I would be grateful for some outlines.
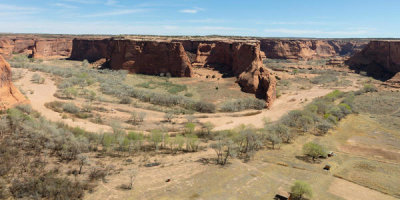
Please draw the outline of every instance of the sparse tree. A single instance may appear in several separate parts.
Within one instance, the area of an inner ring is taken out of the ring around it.
[[[231,140],[230,139],[226,139],[220,136],[221,137],[218,137],[216,142],[212,144],[211,145],[211,146],[215,151],[217,155],[217,164],[224,165],[227,163],[229,157],[233,157],[232,158],[236,157],[238,149],[237,145]]]
[[[129,175],[129,182],[130,180],[129,184],[128,189],[132,190],[133,189],[133,185],[136,177],[137,175],[137,170],[133,169],[131,169],[127,172],[129,173],[128,177]]]
[[[167,122],[171,123],[174,118],[175,118],[175,114],[172,112],[168,112],[166,113],[165,113],[164,117]]]
[[[195,130],[196,125],[193,123],[188,122],[188,123],[185,124],[185,134],[193,134]]]
[[[306,155],[311,157],[314,163],[315,161],[315,160],[321,156],[325,157],[327,155],[326,151],[323,146],[320,145],[316,143],[310,142],[303,145],[303,153]]]
[[[293,134],[290,131],[288,127],[281,123],[279,123],[271,127],[271,132],[272,132],[284,141],[284,142],[289,143],[292,138],[293,138]]]
[[[282,143],[282,139],[274,132],[268,132],[266,138],[267,140],[271,142],[272,148],[275,149],[275,145],[277,145],[281,143]]]
[[[87,156],[85,155],[79,155],[78,158],[79,166],[79,170],[78,174],[81,174],[82,172],[83,166],[87,164],[88,164],[89,160]]]
[[[210,135],[212,130],[214,129],[215,125],[210,122],[207,122],[203,124],[203,127],[206,131],[208,136],[209,135]]]
[[[152,130],[151,133],[150,139],[153,143],[154,146],[157,152],[159,149],[159,145],[163,140],[163,134],[161,130],[155,129],[156,130]]]
[[[297,200],[302,200],[304,195],[308,197],[311,198],[313,193],[312,194],[312,190],[309,184],[305,182],[301,181],[296,181],[292,187],[291,188],[291,192],[290,199]]]

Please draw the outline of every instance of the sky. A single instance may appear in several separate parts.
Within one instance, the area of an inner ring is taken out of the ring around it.
[[[219,35],[242,36],[277,37],[306,37],[329,38],[400,38],[400,0],[77,0],[0,0],[0,33],[38,33],[61,34],[111,34],[115,35],[126,34],[155,35]]]

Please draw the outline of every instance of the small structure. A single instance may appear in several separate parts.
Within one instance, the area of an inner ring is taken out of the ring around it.
[[[331,167],[330,165],[324,165],[326,166],[322,169],[329,171]]]
[[[280,187],[278,190],[278,193],[275,195],[274,200],[289,200],[290,196],[290,193],[286,192],[288,191],[282,190],[284,189]]]

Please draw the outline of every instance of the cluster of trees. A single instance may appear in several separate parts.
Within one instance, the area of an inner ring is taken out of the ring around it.
[[[262,100],[254,98],[245,98],[241,99],[236,99],[227,101],[220,105],[220,110],[224,112],[236,112],[248,109],[252,109],[261,110],[265,108],[265,104],[266,105],[264,100]]]
[[[295,110],[290,112],[279,121],[272,124],[266,122],[265,129],[258,129],[243,126],[233,130],[222,132],[215,132],[213,137],[214,143],[210,146],[216,151],[217,157],[217,163],[221,164],[225,164],[230,157],[240,157],[246,159],[250,159],[254,152],[263,147],[270,146],[273,150],[278,145],[282,143],[290,143],[296,136],[308,133],[319,135],[324,135],[342,119],[349,114],[356,112],[354,104],[354,96],[367,92],[375,91],[368,85],[359,91],[346,93],[336,90],[323,97],[316,99],[312,102],[303,110]],[[305,154],[311,157],[314,161],[319,157],[326,156],[326,151],[318,144],[311,143],[305,145],[303,150]]]
[[[82,198],[85,190],[89,190],[93,188],[93,182],[73,180],[62,174],[56,169],[50,169],[46,166],[50,161],[49,157],[55,157],[61,162],[70,162],[78,159],[79,156],[91,150],[88,144],[90,140],[86,137],[76,135],[74,131],[70,130],[65,125],[52,123],[41,117],[40,114],[32,110],[30,106],[22,105],[15,109],[9,109],[6,114],[0,115],[0,189],[0,198],[30,198],[37,199],[41,198],[54,199],[78,199]]]
[[[172,91],[161,93],[138,87],[131,86],[124,83],[128,72],[124,70],[119,70],[115,71],[106,69],[102,70],[91,69],[86,67],[80,67],[72,68],[43,65],[39,63],[29,63],[17,61],[12,62],[14,68],[27,68],[36,71],[40,71],[53,74],[64,78],[64,80],[58,84],[58,88],[62,91],[56,94],[61,97],[73,99],[79,95],[89,99],[94,99],[96,96],[95,92],[90,90],[84,91],[86,87],[98,83],[100,84],[100,89],[102,93],[114,96],[120,98],[122,103],[130,103],[130,98],[134,98],[157,105],[166,106],[178,106],[190,110],[206,113],[212,113],[216,111],[216,108],[214,104],[194,100],[188,97],[175,94],[184,90],[184,87],[176,89],[177,88],[174,84]],[[80,92],[76,89],[80,89]]]

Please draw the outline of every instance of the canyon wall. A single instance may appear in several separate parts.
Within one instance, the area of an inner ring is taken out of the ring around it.
[[[236,76],[238,84],[239,84],[244,92],[253,93],[258,97],[256,98],[265,99],[267,107],[271,106],[276,97],[275,91],[276,83],[275,77],[263,66],[259,42],[225,41],[202,41],[180,40],[174,40],[177,42],[181,42],[189,56],[193,66],[200,67],[207,67],[216,69],[224,74]]]
[[[265,52],[265,57],[273,59],[302,59],[304,60],[317,59],[338,56],[348,56],[353,54],[361,50],[368,42],[367,40],[349,40],[351,39],[343,40],[335,40],[313,39],[260,39],[261,51]]]
[[[14,36],[0,36],[0,55],[7,59],[12,57],[13,54],[25,54],[31,57],[38,58],[61,57],[69,57],[72,49],[72,38],[67,37],[65,38],[58,38],[52,37],[48,38],[28,35]]]
[[[11,107],[17,104],[22,103],[29,103],[26,99],[12,83],[11,69],[10,66],[0,54],[0,110],[3,110]]]
[[[82,60],[86,59],[91,62],[99,60],[107,60],[104,65],[112,69],[124,69],[134,73],[157,75],[161,73],[169,73],[173,76],[180,77],[192,77],[192,66],[203,67],[210,67],[230,73],[238,78],[238,83],[244,92],[254,93],[259,98],[265,99],[269,108],[275,98],[275,90],[276,80],[263,65],[261,55],[259,43],[249,43],[230,41],[197,41],[183,40],[161,41],[141,41],[111,38],[111,39],[94,40],[88,39],[74,39],[72,51],[70,59],[77,60]]]
[[[74,60],[82,60],[87,59],[90,63],[105,58],[107,67],[117,70],[120,69],[128,70],[132,73],[137,73],[153,75],[157,75],[169,73],[173,76],[180,77],[192,77],[192,71],[191,64],[181,43],[176,42],[154,41],[117,40],[113,39],[94,40],[82,39],[74,39],[72,51],[70,58]]]
[[[398,72],[400,72],[400,41],[371,41],[363,50],[358,53],[354,55],[348,60],[346,62],[351,68],[357,70],[366,71],[368,74],[380,79],[388,79]]]
[[[39,58],[60,57],[70,57],[72,49],[72,39],[39,39],[35,41],[32,52],[32,57],[35,58]]]

